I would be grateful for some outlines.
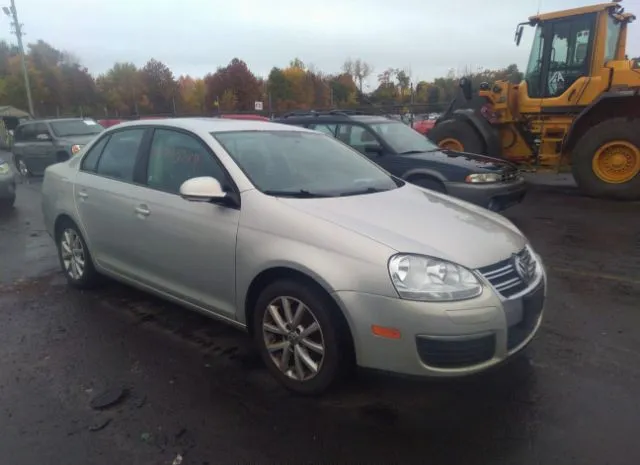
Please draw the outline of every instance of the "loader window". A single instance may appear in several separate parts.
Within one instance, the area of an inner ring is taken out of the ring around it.
[[[594,16],[590,15],[586,15],[549,23],[551,42],[549,48],[545,51],[548,55],[547,76],[545,97],[556,97],[561,95],[580,77],[589,75],[591,40],[593,36]]]
[[[542,97],[540,82],[542,67],[544,47],[544,40],[542,27],[539,24],[536,29],[528,64],[525,76],[525,80],[527,84],[528,94],[530,98]]]
[[[621,23],[611,16],[609,14],[607,21],[607,29],[605,45],[605,52],[604,61],[605,63],[616,58],[617,47],[618,45],[621,27]]]

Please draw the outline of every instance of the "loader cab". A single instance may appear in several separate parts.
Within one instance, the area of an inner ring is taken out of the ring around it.
[[[592,51],[594,46],[594,42],[597,13],[588,14],[553,20],[536,25],[535,34],[525,76],[529,98],[551,98],[560,96],[575,82],[581,77],[590,75]]]
[[[524,79],[527,85],[528,98],[542,99],[558,97],[565,93],[579,78],[597,75],[602,67],[609,61],[624,59],[623,53],[626,31],[623,10],[616,2],[605,6],[588,7],[532,17],[528,24],[535,27],[534,38]],[[516,43],[521,38],[523,25],[519,25],[516,34]]]

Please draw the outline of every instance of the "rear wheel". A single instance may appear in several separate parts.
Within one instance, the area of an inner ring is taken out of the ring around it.
[[[436,125],[428,134],[429,139],[436,143],[440,148],[456,151],[483,154],[486,152],[486,147],[484,142],[481,137],[477,132],[470,124],[463,121],[451,119]]]
[[[15,199],[15,195],[13,196],[8,198],[2,199],[0,199],[0,210],[9,210],[14,207]]]
[[[56,240],[60,264],[69,284],[74,287],[81,289],[87,289],[93,287],[99,280],[99,276],[93,264],[92,259],[85,241],[77,226],[72,221],[68,220],[59,226],[56,235]]]
[[[581,191],[587,195],[598,197],[605,197],[623,200],[640,200],[640,120],[629,120],[625,118],[615,118],[601,123],[590,129],[577,143],[572,153],[572,169],[574,177]]]
[[[24,161],[20,156],[14,156],[14,161],[16,168],[18,172],[22,177],[26,178],[31,176],[31,173],[28,167]]]
[[[264,289],[257,300],[253,320],[253,334],[263,360],[274,377],[287,388],[300,394],[313,395],[321,394],[338,382],[345,373],[345,369],[352,359],[344,330],[337,314],[338,310],[332,300],[310,285],[293,280],[282,280],[273,283]]]

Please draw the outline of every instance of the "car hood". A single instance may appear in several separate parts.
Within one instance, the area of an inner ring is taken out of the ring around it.
[[[469,268],[479,268],[507,258],[524,247],[527,241],[517,228],[504,217],[456,199],[429,191],[410,184],[406,184],[400,188],[384,192],[354,196],[314,199],[279,199],[292,208],[360,234],[400,252],[414,253],[432,256],[458,263]]]
[[[60,140],[61,143],[71,145],[85,145],[100,134],[94,134],[92,135],[84,135],[66,136]]]
[[[459,152],[448,150],[439,150],[437,151],[408,155],[412,158],[433,162],[437,162],[451,164],[461,167],[477,173],[490,172],[494,172],[513,171],[517,169],[516,166],[509,162],[504,160],[488,156],[464,152]]]

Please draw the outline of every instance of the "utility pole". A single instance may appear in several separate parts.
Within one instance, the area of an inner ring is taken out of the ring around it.
[[[11,0],[11,6],[2,8],[4,13],[10,18],[12,19],[13,32],[16,36],[20,53],[26,91],[28,103],[29,112],[33,118],[35,116],[34,111],[30,85],[22,37],[23,38],[22,25],[19,21],[15,4],[15,0]]]

